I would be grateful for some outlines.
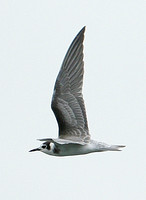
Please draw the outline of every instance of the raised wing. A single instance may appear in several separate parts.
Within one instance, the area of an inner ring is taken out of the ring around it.
[[[54,92],[51,106],[57,120],[59,128],[59,138],[72,140],[77,141],[84,141],[88,142],[90,138],[86,114],[83,97],[82,95],[83,75],[84,71],[83,52],[83,44],[85,28],[84,26],[82,29],[75,38],[69,48],[63,62],[55,84]]]

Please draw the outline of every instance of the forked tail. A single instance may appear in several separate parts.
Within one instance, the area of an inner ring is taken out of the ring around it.
[[[121,151],[120,147],[121,148],[124,148],[126,146],[122,145],[111,145],[109,149],[109,151]]]

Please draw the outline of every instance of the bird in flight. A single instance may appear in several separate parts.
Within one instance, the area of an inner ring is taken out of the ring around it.
[[[54,89],[52,100],[51,107],[55,115],[56,119],[58,123],[59,133],[59,137],[56,139],[51,138],[39,139],[44,143],[40,147],[31,150],[28,152],[40,151],[47,154],[54,156],[66,156],[79,155],[91,153],[95,152],[112,151],[120,151],[120,147],[121,148],[126,146],[120,145],[111,145],[101,142],[96,141],[91,139],[89,131],[84,101],[82,93],[83,77],[84,72],[83,49],[83,44],[85,28],[84,26],[77,35],[71,44],[66,54],[64,59],[59,73],[57,77]]]

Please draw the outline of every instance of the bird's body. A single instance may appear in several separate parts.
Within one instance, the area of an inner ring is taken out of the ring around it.
[[[83,77],[84,70],[83,53],[83,45],[85,26],[78,34],[73,41],[69,48],[62,64],[61,69],[56,80],[51,106],[57,120],[59,128],[59,138],[55,139],[46,138],[39,141],[45,141],[40,147],[29,151],[40,151],[47,154],[55,156],[66,156],[86,154],[94,152],[111,151],[116,151],[125,146],[119,145],[110,145],[92,140],[91,141],[90,137],[84,102],[82,93]]]
[[[79,155],[91,153],[95,152],[112,151],[119,151],[118,147],[119,148],[124,146],[114,145],[110,145],[100,142],[96,142],[98,141],[91,140],[87,143],[77,143],[72,141],[59,139],[52,139],[52,140],[49,144],[47,140],[43,145],[45,144],[50,146],[49,150],[46,148],[42,149],[42,152],[50,155],[57,156],[66,156]]]

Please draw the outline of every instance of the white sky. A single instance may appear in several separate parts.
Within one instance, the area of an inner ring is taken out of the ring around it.
[[[87,0],[52,0],[27,0],[23,1],[15,0],[0,1],[0,78],[1,82],[0,99],[0,139],[1,143],[0,158],[0,193],[1,199],[22,200],[30,199],[38,200],[42,199],[65,200],[91,199],[100,200],[142,200],[146,199],[146,154],[145,150],[146,134],[146,71],[144,49],[144,43],[146,32],[146,16],[144,6],[144,1],[130,0],[119,1],[115,0]],[[41,144],[35,139],[49,137],[57,137],[57,124],[50,106],[54,84],[58,72],[65,54],[70,44],[78,32],[86,24],[84,48],[85,73],[83,89],[90,131],[93,139],[113,144],[126,144],[126,148],[121,152],[115,152],[97,153],[80,156],[59,158],[49,156],[38,152],[29,154],[28,150],[39,146]]]

